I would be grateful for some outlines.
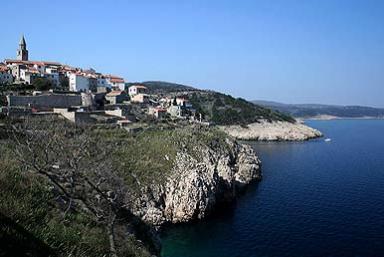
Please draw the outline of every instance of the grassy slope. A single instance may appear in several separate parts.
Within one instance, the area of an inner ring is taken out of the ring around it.
[[[119,146],[113,156],[115,167],[133,190],[131,194],[140,193],[137,183],[135,181],[139,181],[141,186],[149,186],[155,184],[161,184],[165,182],[172,168],[177,152],[185,151],[199,158],[199,146],[208,146],[217,150],[221,147],[228,146],[225,142],[226,136],[224,133],[214,128],[209,128],[203,127],[198,129],[192,127],[180,128],[158,129],[154,127],[134,135],[129,134],[123,130],[119,129],[105,130],[94,131],[100,137],[108,138],[109,143],[117,143],[118,141]]]
[[[0,248],[0,255],[11,256],[27,256],[28,252],[31,256],[47,256],[51,254],[61,256],[67,256],[70,252],[75,256],[102,256],[107,253],[108,246],[106,237],[103,229],[97,226],[87,215],[80,213],[72,213],[64,218],[61,212],[53,200],[54,196],[45,181],[39,178],[33,176],[20,169],[18,164],[13,159],[5,143],[1,142],[0,153],[2,157],[0,162],[0,237],[2,242],[7,241]]]
[[[0,145],[0,206],[0,239],[7,241],[7,248],[0,246],[0,255],[9,253],[13,255],[16,253],[21,256],[29,253],[33,256],[55,255],[64,256],[71,252],[73,256],[102,256],[108,253],[108,244],[105,231],[94,222],[92,218],[84,213],[72,213],[64,217],[63,211],[55,200],[55,196],[46,181],[20,169],[20,164],[15,161],[11,151],[11,143],[3,138]],[[193,128],[177,129],[152,129],[133,135],[121,129],[94,129],[89,132],[104,141],[105,144],[113,144],[116,151],[110,154],[115,161],[115,167],[125,180],[131,190],[131,197],[136,198],[140,192],[141,187],[164,183],[171,169],[177,152],[183,150],[195,155],[201,154],[195,146],[206,145],[219,150],[220,147],[226,147],[225,134],[215,129],[204,128],[199,130]],[[124,242],[126,254],[130,252],[131,256],[150,256],[146,250],[137,246],[134,239]],[[140,187],[135,181],[140,180]]]

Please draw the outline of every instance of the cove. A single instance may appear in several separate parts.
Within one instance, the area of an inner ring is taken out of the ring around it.
[[[261,182],[250,186],[244,194],[231,206],[220,211],[206,220],[190,224],[175,226],[168,229],[162,235],[162,257],[178,257],[289,256],[384,256],[384,120],[335,120],[333,121],[308,121],[309,125],[323,132],[325,136],[331,138],[332,142],[325,142],[324,138],[305,142],[275,143],[247,142],[253,146],[262,161],[263,178]]]

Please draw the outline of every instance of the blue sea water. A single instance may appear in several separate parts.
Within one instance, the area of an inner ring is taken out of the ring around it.
[[[162,257],[250,257],[269,256],[273,257],[294,256],[384,256],[384,120],[336,120],[334,121],[309,121],[309,125],[320,130],[333,141],[327,143],[322,139],[299,143],[251,143],[263,161],[263,180],[259,183],[251,186],[232,206],[222,210],[209,219],[201,222],[173,227],[167,230],[162,237],[163,248]]]

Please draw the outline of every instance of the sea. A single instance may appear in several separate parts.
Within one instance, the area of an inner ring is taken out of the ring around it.
[[[324,133],[324,138],[302,142],[249,142],[262,160],[263,179],[258,183],[253,184],[231,205],[218,211],[206,220],[188,224],[174,226],[165,230],[162,235],[162,257],[253,257],[348,256],[384,257],[384,120],[334,120],[330,121],[306,121],[308,125],[318,129]]]

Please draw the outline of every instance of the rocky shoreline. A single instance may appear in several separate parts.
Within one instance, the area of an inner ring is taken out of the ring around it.
[[[167,176],[165,183],[146,186],[141,189],[141,193],[131,208],[132,212],[143,221],[158,230],[172,224],[186,223],[206,218],[210,214],[219,206],[235,200],[243,189],[253,182],[261,180],[262,176],[260,160],[250,145],[239,143],[236,139],[244,140],[275,141],[301,141],[322,136],[321,132],[300,123],[278,122],[270,122],[262,121],[258,123],[250,124],[246,127],[236,126],[218,127],[232,137],[225,138],[225,143],[213,141],[205,145],[196,145],[194,149],[178,151],[171,171]]]
[[[306,125],[298,122],[294,123],[279,121],[269,122],[264,120],[257,123],[248,124],[247,126],[234,125],[228,126],[220,126],[219,128],[226,133],[231,136],[239,140],[269,141],[303,141],[324,136],[321,132]]]
[[[248,145],[240,144],[233,140],[227,140],[227,146],[219,149],[213,149],[209,147],[200,150],[202,155],[197,156],[193,156],[187,152],[178,152],[176,160],[172,172],[165,185],[147,187],[143,189],[142,196],[135,204],[134,208],[134,213],[147,223],[151,224],[158,228],[166,224],[170,224],[183,223],[204,218],[212,212],[217,205],[232,201],[243,188],[250,183],[261,179],[261,163],[259,159],[252,148]]]

